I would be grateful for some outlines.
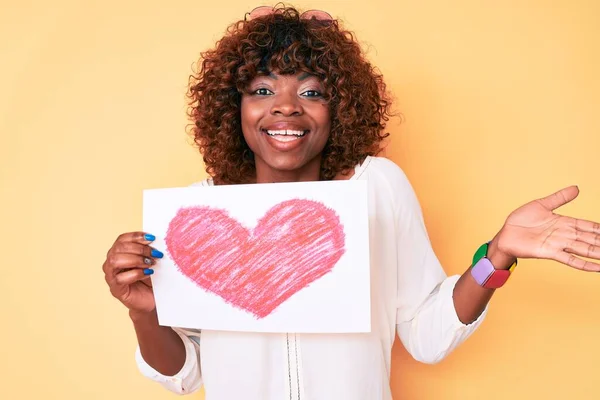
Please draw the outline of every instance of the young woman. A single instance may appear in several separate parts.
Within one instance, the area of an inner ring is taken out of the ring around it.
[[[484,239],[463,276],[447,276],[431,248],[418,201],[404,172],[391,161],[378,156],[390,111],[382,76],[365,60],[354,37],[324,11],[313,11],[301,14],[293,8],[260,7],[232,26],[215,48],[202,54],[199,71],[189,85],[190,116],[194,124],[193,133],[211,178],[199,184],[210,185],[352,179],[368,180],[370,216],[372,332],[365,334],[278,334],[202,331],[158,326],[151,283],[152,266],[164,255],[150,246],[155,237],[146,231],[121,234],[109,251],[103,268],[112,294],[128,308],[138,339],[137,361],[142,374],[179,394],[192,393],[204,385],[207,399],[275,400],[288,399],[342,399],[346,400],[391,399],[389,382],[391,349],[396,334],[413,357],[428,364],[440,361],[458,346],[482,323],[490,299],[513,272],[518,258],[547,258],[581,270],[600,271],[600,265],[582,258],[600,259],[600,224],[558,215],[552,211],[575,198],[579,189],[571,186],[547,197],[531,201],[510,214],[496,236]]]

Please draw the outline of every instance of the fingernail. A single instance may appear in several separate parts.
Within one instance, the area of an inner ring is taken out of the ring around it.
[[[145,240],[150,241],[154,241],[156,239],[154,235],[150,234],[145,234],[144,237]]]
[[[154,272],[154,270],[149,268],[143,270],[144,275],[152,275]]]
[[[144,263],[147,265],[152,265],[152,259],[145,257],[144,259]]]
[[[151,256],[157,258],[161,258],[163,257],[163,253],[158,250],[154,249],[152,249],[151,254]]]

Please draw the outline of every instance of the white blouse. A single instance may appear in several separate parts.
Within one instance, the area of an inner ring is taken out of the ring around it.
[[[186,362],[175,376],[163,376],[145,362],[137,346],[136,361],[141,373],[174,393],[187,394],[197,391],[204,385],[206,400],[242,399],[247,400],[391,400],[390,379],[391,350],[396,333],[407,350],[416,360],[426,363],[439,362],[471,335],[485,318],[487,307],[475,322],[465,326],[458,318],[453,301],[453,291],[459,275],[447,277],[431,246],[418,200],[404,172],[393,161],[380,157],[369,157],[355,169],[352,179],[368,180],[368,190],[371,270],[371,295],[372,331],[368,333],[334,334],[258,333],[175,329],[186,346]],[[212,185],[212,181],[208,179],[197,184]]]

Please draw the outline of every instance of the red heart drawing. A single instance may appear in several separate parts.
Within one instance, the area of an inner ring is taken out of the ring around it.
[[[290,297],[331,271],[344,253],[345,237],[343,227],[335,211],[316,201],[300,199],[294,199],[279,203],[267,211],[252,230],[245,228],[224,210],[203,206],[181,208],[170,222],[166,237],[167,250],[179,270],[200,287],[219,296],[233,306],[251,313],[258,318],[264,318]]]

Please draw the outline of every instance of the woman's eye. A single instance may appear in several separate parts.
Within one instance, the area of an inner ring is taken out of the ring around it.
[[[302,93],[302,94],[307,97],[321,97],[322,95],[319,91],[313,90],[308,90]]]
[[[269,95],[274,93],[265,88],[258,88],[260,89],[256,89],[253,93],[257,95]]]

